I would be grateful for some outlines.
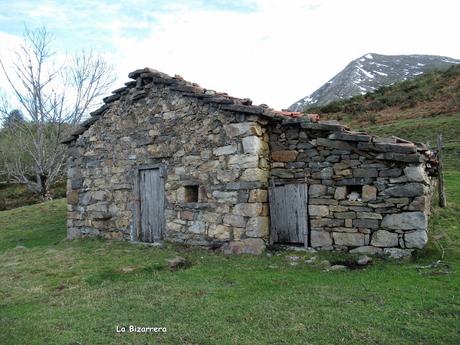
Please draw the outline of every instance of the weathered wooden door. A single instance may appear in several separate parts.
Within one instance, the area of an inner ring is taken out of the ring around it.
[[[164,217],[164,181],[161,173],[161,169],[148,169],[144,170],[139,170],[139,195],[140,209],[139,240],[145,242],[154,242],[159,240],[162,238],[165,220]]]
[[[273,186],[269,189],[271,236],[272,243],[304,243],[307,247],[308,243],[308,188],[307,184],[288,184],[280,186]]]

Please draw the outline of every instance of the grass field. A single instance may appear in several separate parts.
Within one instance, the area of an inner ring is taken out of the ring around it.
[[[426,117],[401,120],[383,125],[373,126],[367,127],[362,129],[374,135],[387,136],[396,135],[402,138],[414,141],[421,142],[428,144],[432,147],[436,148],[436,139],[438,134],[442,134],[444,141],[444,161],[446,168],[451,169],[460,170],[460,113],[449,115],[439,115],[435,117]]]
[[[448,172],[447,180],[450,209],[436,209],[431,226],[431,243],[410,262],[402,263],[376,260],[373,265],[363,270],[340,272],[325,272],[320,266],[306,264],[302,260],[312,255],[302,254],[298,265],[292,266],[288,256],[300,254],[287,253],[258,256],[226,256],[210,251],[173,246],[154,248],[118,242],[91,239],[74,241],[65,241],[65,203],[61,200],[0,212],[0,344],[316,344],[460,344],[460,219],[460,173]],[[127,325],[167,327],[167,333],[147,334],[115,333],[116,327]],[[192,262],[191,268],[175,271],[168,270],[165,260],[179,254]],[[448,267],[417,270],[417,265],[426,265],[439,259],[443,250]],[[320,254],[320,258],[332,260],[339,254]]]

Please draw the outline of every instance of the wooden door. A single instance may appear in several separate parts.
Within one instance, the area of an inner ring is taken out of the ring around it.
[[[160,169],[139,170],[139,195],[140,209],[139,240],[143,242],[154,242],[159,240],[162,238],[165,220],[164,217],[164,181]]]
[[[304,243],[307,247],[308,243],[308,188],[307,184],[288,184],[280,186],[273,186],[269,189],[271,236],[272,243]]]

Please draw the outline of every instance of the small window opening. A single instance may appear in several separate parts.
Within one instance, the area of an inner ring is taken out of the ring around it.
[[[360,185],[350,185],[348,186],[347,187],[347,199],[351,201],[357,201],[361,200],[362,194],[362,186]]]
[[[199,191],[199,187],[197,185],[193,185],[191,186],[185,186],[185,202],[198,202]]]

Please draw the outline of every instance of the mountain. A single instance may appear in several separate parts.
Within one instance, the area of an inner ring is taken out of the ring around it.
[[[291,105],[288,109],[291,111],[300,111],[310,107],[321,107],[335,100],[346,99],[356,95],[362,95],[375,90],[382,86],[386,86],[416,77],[428,71],[435,70],[445,70],[451,66],[456,64],[460,64],[460,60],[453,59],[448,57],[427,55],[384,55],[368,53],[350,63],[339,73],[318,89],[308,96]]]

